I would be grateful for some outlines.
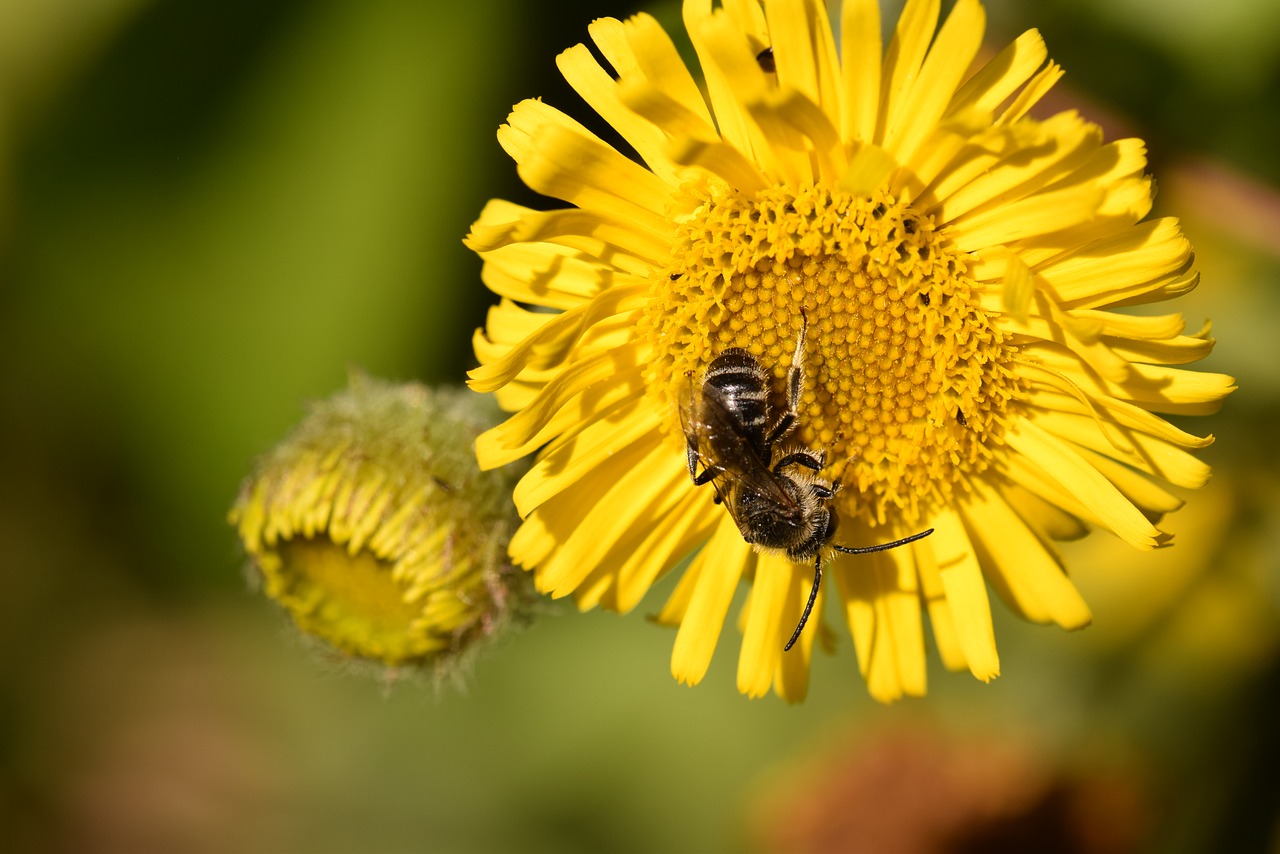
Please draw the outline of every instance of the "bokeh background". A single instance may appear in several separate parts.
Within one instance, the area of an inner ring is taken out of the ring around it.
[[[1241,388],[1219,415],[1185,425],[1220,438],[1206,453],[1217,475],[1171,522],[1176,548],[1145,556],[1098,535],[1070,548],[1069,563],[1097,618],[1080,634],[1022,624],[996,606],[1003,676],[987,686],[931,664],[929,697],[882,708],[865,695],[847,637],[835,655],[817,659],[809,701],[797,707],[737,695],[731,632],[703,686],[677,687],[667,672],[673,634],[647,622],[665,587],[628,618],[562,608],[497,646],[460,686],[380,679],[342,666],[295,638],[283,616],[252,590],[225,513],[251,463],[355,366],[384,377],[456,383],[470,363],[469,338],[490,300],[460,239],[488,197],[533,202],[492,136],[514,102],[534,95],[587,117],[555,73],[554,55],[585,37],[589,20],[643,8],[618,0],[429,2],[300,0],[0,0],[0,850],[17,852],[780,851],[1280,851],[1280,485],[1275,438],[1280,416],[1280,5],[1268,0],[991,0],[991,45],[1037,25],[1068,73],[1054,106],[1076,105],[1115,136],[1145,137],[1161,190],[1158,213],[1182,216],[1204,272],[1201,288],[1179,305],[1193,327],[1211,316],[1220,346],[1204,367],[1237,375]],[[643,6],[675,26],[676,3]]]

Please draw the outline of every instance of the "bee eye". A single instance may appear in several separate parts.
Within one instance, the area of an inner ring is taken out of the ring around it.
[[[766,73],[776,73],[776,65],[772,46],[761,50],[756,56],[756,60],[761,69]]]

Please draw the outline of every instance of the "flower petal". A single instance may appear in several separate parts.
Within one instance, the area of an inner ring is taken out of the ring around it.
[[[905,115],[912,86],[918,75],[936,28],[940,9],[938,0],[908,0],[899,19],[894,35],[885,53],[882,72],[881,113],[875,142],[882,143],[896,133],[896,128],[911,117]]]
[[[993,112],[1043,65],[1047,57],[1047,49],[1039,32],[1033,29],[1025,32],[1006,47],[959,88],[952,100],[950,115],[974,108],[981,112]]]
[[[649,285],[646,281],[633,284],[610,288],[590,302],[573,308],[552,317],[536,331],[509,350],[498,360],[489,362],[469,372],[469,385],[475,390],[483,392],[492,391],[510,382],[526,366],[542,370],[558,367],[569,357],[571,349],[591,327],[609,317],[637,312],[647,304]]]
[[[666,137],[662,130],[653,123],[629,109],[620,96],[618,83],[602,68],[585,45],[579,44],[561,53],[557,58],[557,64],[564,78],[586,103],[625,139],[655,174],[670,185],[679,185],[679,173],[665,157]]]
[[[752,553],[731,518],[725,514],[712,537],[687,572],[693,580],[672,653],[671,667],[673,675],[679,682],[692,685],[701,681],[708,667],[724,625],[724,621],[741,576]]]
[[[916,78],[910,85],[901,104],[900,119],[887,127],[882,145],[903,161],[909,160],[918,148],[930,135],[933,129],[948,111],[953,95],[979,50],[985,25],[985,13],[977,0],[959,0],[942,26]]]
[[[642,543],[623,559],[615,573],[601,573],[617,582],[602,596],[601,605],[625,613],[639,604],[654,582],[680,559],[689,554],[710,536],[721,516],[720,509],[684,485],[684,470],[678,475],[679,487],[673,486],[673,493],[682,490],[687,494],[663,518],[655,522]],[[579,600],[580,607],[588,605],[592,592],[589,586]]]
[[[562,443],[552,452],[542,454],[534,465],[517,484],[512,497],[522,518],[526,517],[549,498],[559,494],[582,478],[596,471],[606,460],[620,449],[638,443],[656,448],[663,445],[659,430],[661,419],[648,408],[640,408],[634,416],[620,421],[600,420],[578,433],[572,440]],[[680,467],[673,465],[669,468],[677,473]]]
[[[837,76],[838,62],[831,28],[824,4],[813,0],[773,0],[764,6],[774,55],[779,86],[784,90],[791,89],[799,93],[810,103],[819,107],[833,127],[839,124],[841,94]]]
[[[631,465],[620,473],[608,456],[587,474],[579,486],[562,492],[556,503],[581,500],[584,495],[592,496],[591,507],[583,514],[579,509],[580,523],[557,550],[539,565],[537,575],[539,589],[558,597],[577,591],[584,580],[598,566],[617,566],[624,553],[629,554],[654,522],[676,506],[689,489],[660,438],[653,434],[614,449],[613,456],[624,456]]]
[[[843,94],[841,131],[843,140],[871,142],[875,134],[878,120],[880,103],[880,79],[882,51],[879,0],[845,0],[842,5],[841,47]]]
[[[669,251],[669,238],[660,239],[634,228],[633,224],[598,212],[574,208],[540,211],[496,199],[488,203],[464,240],[466,246],[478,253],[517,243],[555,243],[582,252],[589,252],[597,258],[610,257],[628,272],[639,273],[658,265]],[[618,256],[629,256],[639,263],[629,263],[627,258]]]
[[[1025,456],[1066,492],[1092,508],[1112,532],[1137,548],[1155,548],[1162,534],[1097,469],[1090,465],[1058,438],[1038,427],[1030,419],[1021,419],[1006,432],[1005,438],[1012,449]]]
[[[1090,609],[1065,574],[1059,558],[1030,531],[1004,500],[985,484],[975,481],[973,493],[960,506],[967,533],[979,553],[979,558],[988,578],[1011,606],[1025,618],[1034,622],[1053,622],[1069,630],[1087,626],[1092,620]]]
[[[790,628],[784,625],[795,573],[796,565],[782,555],[762,554],[757,558],[755,574],[746,607],[747,618],[738,665],[737,679],[738,691],[752,697],[764,696],[771,687]]]
[[[699,88],[670,37],[653,17],[645,13],[639,13],[620,24],[611,18],[595,21],[589,29],[593,39],[622,80],[642,79],[666,94],[695,116],[708,128],[714,128],[714,122]]]
[[[1050,233],[1088,222],[1094,217],[1105,195],[1097,188],[1088,186],[1059,191],[1039,193],[1008,204],[961,217],[948,225],[948,233],[963,251],[980,252],[983,248],[1007,243],[1024,238]]]
[[[531,436],[541,431],[561,408],[577,396],[599,384],[610,384],[617,375],[629,368],[633,369],[641,363],[639,347],[628,347],[598,353],[574,362],[559,373],[539,391],[536,397],[503,424],[487,432],[496,434],[490,440],[509,447],[522,444]]]
[[[852,632],[861,670],[872,696],[885,703],[905,695],[920,696],[925,693],[925,673],[923,639],[918,583],[911,547],[857,556],[837,555],[831,571],[843,602],[847,621]]]
[[[969,669],[975,677],[985,682],[999,675],[999,662],[986,587],[982,571],[959,514],[946,508],[929,519],[934,531],[929,540],[916,547],[917,553],[933,551],[955,632]]]
[[[517,166],[521,178],[530,188],[544,195],[620,218],[634,220],[636,226],[657,235],[666,233],[669,227],[664,215],[671,198],[672,188],[658,177],[596,138],[556,124],[550,124],[540,128],[533,140],[532,150]]]

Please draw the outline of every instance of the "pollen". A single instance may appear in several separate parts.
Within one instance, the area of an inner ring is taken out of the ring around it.
[[[931,219],[883,192],[866,199],[813,186],[799,191],[775,187],[750,196],[729,190],[702,194],[691,213],[678,219],[669,268],[654,272],[652,295],[642,328],[658,355],[648,369],[647,388],[667,417],[667,431],[682,442],[676,402],[677,388],[687,375],[700,376],[712,359],[729,347],[744,347],[774,374],[772,406],[784,406],[784,382],[802,325],[807,324],[803,363],[804,387],[793,439],[826,452],[828,475],[842,487],[835,500],[841,514],[881,525],[893,514],[917,521],[932,503],[949,501],[967,476],[986,470],[1020,383],[1010,367],[1014,350],[978,301],[978,289],[969,276],[969,259],[950,245]]]

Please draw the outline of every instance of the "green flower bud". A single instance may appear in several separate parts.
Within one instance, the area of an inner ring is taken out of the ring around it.
[[[464,389],[397,385],[354,374],[349,388],[318,404],[288,438],[263,457],[229,513],[267,595],[284,607],[298,627],[347,655],[390,665],[422,666],[447,673],[465,653],[528,611],[533,595],[527,575],[510,565],[505,553],[518,520],[510,498],[517,471],[478,471],[473,449],[476,436],[495,423],[498,411],[490,399]]]

